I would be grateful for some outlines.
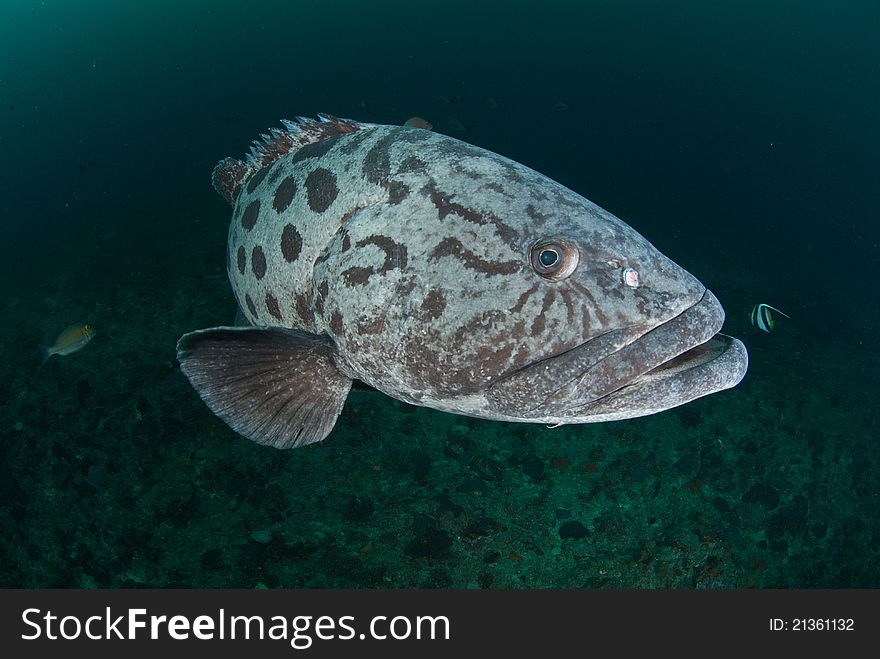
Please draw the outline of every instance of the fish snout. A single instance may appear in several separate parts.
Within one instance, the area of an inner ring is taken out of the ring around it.
[[[595,337],[564,353],[529,366],[493,384],[486,396],[498,410],[511,416],[554,423],[577,423],[635,417],[660,411],[734,385],[744,376],[747,365],[745,349],[738,340],[718,334],[726,314],[712,291],[704,289],[698,300],[676,315],[658,323],[614,329]],[[645,391],[654,391],[654,399],[646,401]],[[612,398],[613,406],[605,405]]]

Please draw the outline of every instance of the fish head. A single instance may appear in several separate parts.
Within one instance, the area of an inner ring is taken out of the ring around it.
[[[392,396],[412,403],[483,418],[550,423],[578,423],[635,417],[657,412],[736,384],[744,375],[748,359],[741,342],[719,334],[725,315],[717,299],[694,276],[669,259],[626,223],[569,189],[516,162],[438,134],[419,131],[417,149],[396,153],[391,132],[382,155],[384,185],[398,192],[391,204],[374,204],[353,212],[317,264],[315,299],[327,334],[337,343],[342,371]]]
[[[507,320],[528,360],[494,380],[486,389],[485,400],[497,412],[522,420],[539,420],[550,423],[579,423],[629,418],[652,414],[735,385],[744,377],[748,362],[745,348],[738,340],[719,334],[726,315],[718,300],[696,277],[661,253],[651,243],[624,222],[586,200],[571,197],[567,211],[531,239],[523,255],[526,266],[521,275],[531,278],[531,296],[541,304],[522,305],[519,321]]]

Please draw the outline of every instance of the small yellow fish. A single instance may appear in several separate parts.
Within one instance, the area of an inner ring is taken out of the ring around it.
[[[56,354],[64,356],[77,351],[83,347],[94,337],[95,331],[92,325],[88,324],[73,324],[61,332],[52,346],[43,347],[43,364],[52,356]]]
[[[403,125],[409,127],[422,128],[420,129],[430,130],[433,128],[432,124],[426,120],[418,116],[413,116],[406,121]]]

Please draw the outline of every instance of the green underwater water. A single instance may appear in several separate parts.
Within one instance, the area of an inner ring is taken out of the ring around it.
[[[114,2],[4,2],[0,31],[0,245],[0,350],[0,587],[418,587],[859,588],[880,586],[880,468],[876,269],[880,197],[880,3],[870,0],[712,3],[682,0],[474,4],[454,1],[430,7],[404,3],[153,3],[141,9]],[[235,308],[223,261],[230,208],[210,187],[210,172],[221,157],[244,155],[250,141],[283,118],[319,112],[394,125],[420,114],[445,133],[503,154],[547,174],[622,218],[713,290],[728,313],[724,331],[747,343],[751,368],[738,387],[644,419],[558,428],[477,420],[407,405],[370,390],[354,389],[331,436],[320,444],[286,452],[262,447],[239,437],[208,411],[178,369],[174,347],[183,332],[232,322]],[[74,321],[92,323],[98,334],[83,350],[40,366],[38,347]],[[751,326],[748,312],[760,301],[788,312],[769,335]]]

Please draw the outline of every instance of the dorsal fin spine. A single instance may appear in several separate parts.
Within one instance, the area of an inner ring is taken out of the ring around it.
[[[218,193],[233,205],[241,189],[249,177],[288,153],[291,153],[308,144],[377,125],[337,117],[320,112],[317,119],[299,116],[293,121],[282,119],[283,129],[275,127],[269,129],[268,133],[261,133],[258,139],[253,142],[244,161],[227,157],[220,161],[213,171],[212,178],[213,184]]]

